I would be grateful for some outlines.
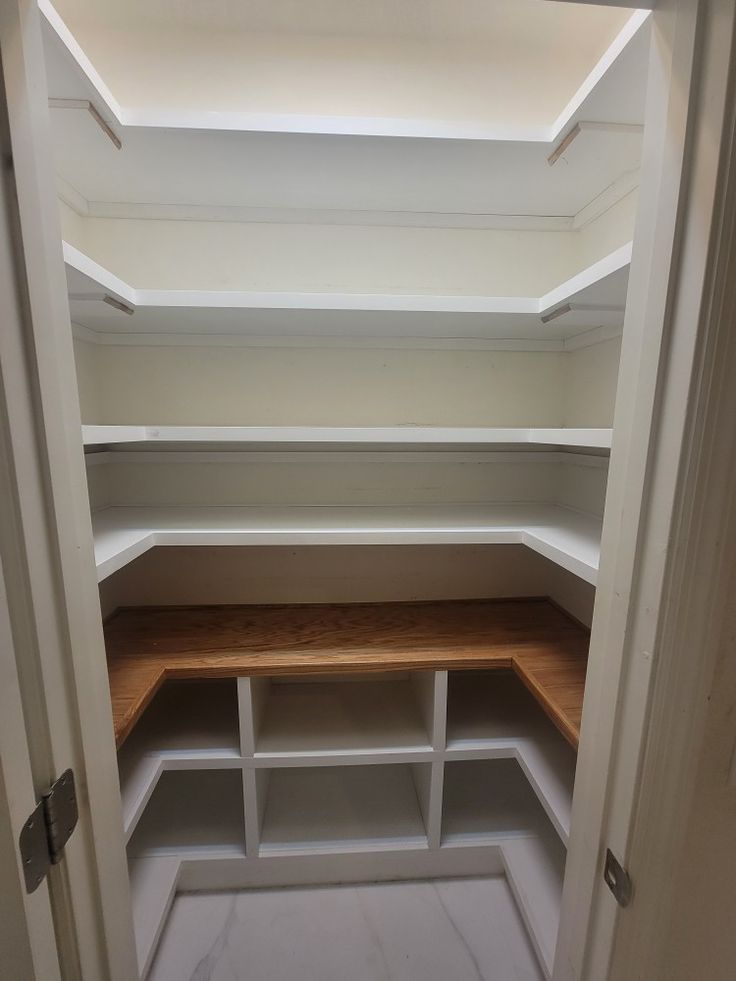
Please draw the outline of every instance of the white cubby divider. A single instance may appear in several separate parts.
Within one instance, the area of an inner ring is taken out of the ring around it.
[[[181,872],[188,888],[245,887],[274,882],[326,881],[308,862],[321,855],[338,876],[357,881],[367,852],[389,871],[393,853],[398,876],[468,875],[466,858],[471,851],[506,872],[545,973],[549,976],[554,951],[574,774],[574,752],[513,675],[503,671],[418,671],[394,673],[266,676],[165,682],[119,754],[140,966],[145,977]],[[196,702],[198,713],[185,710]]]

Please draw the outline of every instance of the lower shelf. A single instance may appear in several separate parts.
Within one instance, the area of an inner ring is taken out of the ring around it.
[[[418,799],[418,788],[428,777],[429,763],[354,766],[287,768],[266,771],[269,775],[262,785],[265,800],[261,832],[260,855],[317,851],[336,851],[396,848],[427,847],[427,834]]]
[[[600,549],[601,521],[596,517],[553,504],[538,503],[502,505],[326,506],[268,508],[262,507],[173,507],[169,508],[109,507],[93,514],[95,557],[100,582],[156,545],[291,545],[483,544],[523,544],[593,585],[596,581]]]
[[[171,770],[162,774],[129,843],[128,853],[131,858],[171,855],[183,856],[197,854],[206,856],[220,853],[235,857],[245,855],[245,833],[242,770],[238,769],[208,770]]]
[[[128,864],[137,957],[140,976],[144,978],[149,970],[171,906],[175,896],[180,868],[180,859],[174,856],[131,859]]]
[[[565,863],[565,851],[555,834],[543,832],[537,835],[505,842],[501,848],[508,879],[545,975],[549,979],[552,974],[558,932]]]
[[[442,814],[442,845],[461,845],[506,840],[511,837],[544,834],[548,821],[540,803],[516,760],[512,759],[448,761],[445,766]]]

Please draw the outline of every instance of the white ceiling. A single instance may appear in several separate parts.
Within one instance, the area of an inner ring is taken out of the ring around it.
[[[365,0],[93,0],[60,0],[54,5],[72,29],[86,25],[135,29],[188,27],[200,30],[234,30],[263,33],[386,38],[413,40],[485,40],[505,48],[511,46],[539,52],[554,48],[556,54],[576,62],[584,48],[594,58],[603,51],[629,16],[628,10],[608,6],[554,2],[547,0]]]

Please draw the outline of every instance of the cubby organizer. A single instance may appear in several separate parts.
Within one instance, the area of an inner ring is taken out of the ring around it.
[[[208,608],[181,610],[122,610],[107,623],[112,695],[118,736],[121,783],[142,972],[149,966],[162,923],[177,888],[241,887],[370,878],[414,878],[505,871],[545,971],[551,972],[574,780],[576,735],[585,673],[587,632],[546,600],[506,602],[390,604],[346,606]]]

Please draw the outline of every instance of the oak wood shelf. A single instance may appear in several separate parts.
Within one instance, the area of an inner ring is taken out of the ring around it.
[[[577,748],[587,661],[589,632],[546,599],[362,604],[122,608],[106,622],[105,631],[115,735],[120,747],[163,682],[173,678],[219,678],[240,676],[481,668],[514,670],[570,744]]]

